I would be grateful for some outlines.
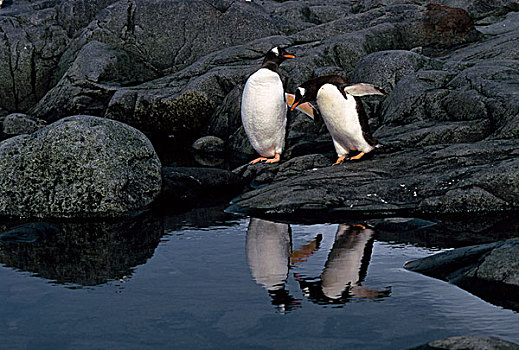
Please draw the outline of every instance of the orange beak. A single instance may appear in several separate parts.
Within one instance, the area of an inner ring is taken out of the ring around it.
[[[295,58],[295,55],[291,54],[284,54],[283,57],[288,59],[292,59]]]
[[[294,104],[292,105],[290,110],[292,111],[301,103],[299,102],[294,102]]]

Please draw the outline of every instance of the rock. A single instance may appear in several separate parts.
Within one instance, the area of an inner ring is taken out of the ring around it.
[[[56,86],[51,89],[30,111],[31,114],[51,122],[55,121],[67,115],[80,114],[86,114],[102,117],[110,100],[119,86],[137,84],[157,77],[156,71],[145,61],[123,49],[96,41],[91,41],[81,48],[76,59]]]
[[[511,308],[519,311],[519,300],[518,296],[519,286],[519,238],[513,238],[508,240],[481,245],[458,248],[454,250],[440,253],[432,256],[406,263],[405,268],[409,270],[445,280],[457,285],[491,302]]]
[[[223,153],[224,149],[224,141],[216,136],[206,136],[199,139],[193,143],[192,147],[193,151],[197,152],[208,153]]]
[[[431,59],[413,52],[404,50],[387,50],[373,53],[364,57],[356,64],[355,68],[350,76],[351,83],[361,83],[359,82],[370,83],[382,87],[388,91],[392,91],[401,78],[422,68],[431,64]]]
[[[5,117],[3,123],[3,133],[11,136],[15,135],[28,134],[40,129],[46,125],[45,121],[22,113],[14,113]]]
[[[160,163],[156,154],[148,139],[140,132],[119,122],[88,116],[72,116],[54,123],[32,134],[15,137],[0,143],[0,188],[3,195],[0,199],[0,213],[4,215],[26,217],[83,218],[90,217],[116,217],[126,215],[150,205],[159,193],[161,186]]]
[[[296,219],[313,217],[323,220],[328,217],[342,217],[382,215],[386,216],[404,214],[409,215],[447,213],[485,212],[499,210],[516,210],[519,205],[519,162],[515,141],[484,141],[472,144],[433,146],[405,150],[387,154],[376,154],[370,159],[366,159],[360,162],[350,162],[340,166],[320,168],[316,170],[305,170],[296,175],[281,181],[275,181],[259,189],[244,194],[227,210],[254,216],[273,216]]]
[[[423,350],[442,349],[459,350],[463,349],[482,350],[514,350],[519,349],[519,345],[494,337],[469,335],[467,336],[458,336],[432,341],[424,345],[412,348],[412,350]]]
[[[161,203],[168,207],[184,210],[196,206],[221,203],[226,202],[242,191],[244,184],[243,178],[229,171],[221,169],[184,167],[165,167],[162,169],[163,185],[161,196]]]
[[[212,115],[207,123],[206,123],[202,132],[205,135],[213,135],[226,140],[241,127],[241,96],[243,89],[243,85],[239,84],[234,87],[225,97],[222,102]]]
[[[31,4],[23,3],[19,4],[15,3],[2,11],[0,18],[0,66],[0,106],[10,112],[26,111],[44,95],[50,87],[52,74],[61,56],[70,40],[65,31],[59,26],[56,9],[51,6],[45,6],[38,8],[39,4]]]
[[[223,164],[225,155],[224,154],[225,148],[225,144],[223,140],[215,136],[204,136],[193,143],[192,148],[193,155],[196,161],[200,164],[206,166],[218,166]]]

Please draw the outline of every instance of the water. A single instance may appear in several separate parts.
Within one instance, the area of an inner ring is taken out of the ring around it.
[[[403,349],[448,336],[475,334],[496,336],[519,344],[519,316],[517,312],[493,305],[453,285],[402,269],[406,261],[427,256],[449,248],[448,244],[431,246],[423,241],[407,242],[388,240],[388,236],[356,223],[344,224],[290,225],[233,217],[217,211],[196,210],[187,214],[147,217],[136,222],[116,223],[63,224],[57,237],[49,235],[35,242],[0,243],[0,349],[270,349],[304,347],[308,349],[335,348],[360,349]]]

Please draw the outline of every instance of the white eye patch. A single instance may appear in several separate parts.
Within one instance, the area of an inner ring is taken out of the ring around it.
[[[295,90],[297,90],[301,96],[305,96],[306,90],[305,88],[299,87]]]
[[[278,56],[279,56],[279,49],[276,47],[275,47],[271,49],[272,52]]]

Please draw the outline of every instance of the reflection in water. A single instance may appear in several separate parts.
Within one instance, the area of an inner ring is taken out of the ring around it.
[[[374,240],[374,231],[359,225],[342,225],[338,226],[334,242],[321,275],[317,278],[294,274],[304,294],[311,300],[320,304],[342,304],[353,298],[368,300],[373,300],[389,296],[390,289],[381,291],[360,285],[365,277],[370,259]],[[290,266],[302,263],[319,248],[322,236],[318,234],[315,239],[292,252],[291,230],[288,224],[277,223],[251,217],[247,233],[246,247],[248,264],[253,278],[266,288],[273,300],[273,304],[287,311],[300,306],[300,301],[291,296],[286,289],[286,284]]]
[[[128,220],[113,222],[65,223],[54,224],[42,223],[30,223],[18,226],[0,234],[0,264],[32,273],[60,284],[72,284],[76,286],[92,286],[105,283],[110,280],[118,280],[131,275],[133,267],[145,263],[153,254],[163,232],[162,221],[150,214],[146,214]]]
[[[287,224],[276,223],[251,217],[247,232],[246,243],[246,251],[248,264],[253,278],[265,287],[272,298],[272,303],[277,306],[281,311],[290,310],[300,305],[300,301],[293,298],[285,288],[289,270],[291,250],[291,235],[290,226]]]

